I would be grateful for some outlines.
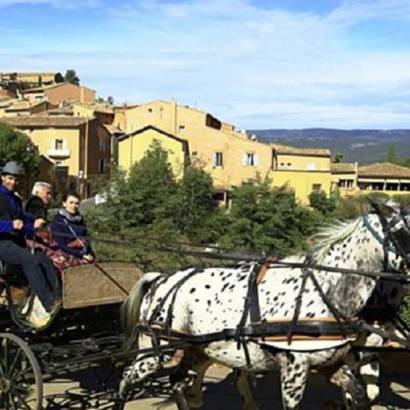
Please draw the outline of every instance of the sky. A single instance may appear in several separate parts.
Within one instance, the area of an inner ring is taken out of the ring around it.
[[[361,128],[410,128],[410,0],[104,0],[0,0],[0,71],[58,71],[64,73],[66,69],[76,69],[82,84],[97,90],[99,97],[113,96],[116,104],[133,104],[159,99],[174,99],[181,104],[193,106],[208,112],[240,129],[295,128],[327,127],[348,129]]]

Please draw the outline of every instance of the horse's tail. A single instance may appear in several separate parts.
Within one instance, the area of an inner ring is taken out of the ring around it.
[[[140,310],[140,306],[144,296],[150,287],[153,281],[157,279],[162,274],[155,272],[146,273],[139,281],[138,280],[131,290],[127,298],[121,306],[120,315],[122,328],[126,336],[126,344],[129,348],[136,341],[138,334],[137,326],[139,322]]]

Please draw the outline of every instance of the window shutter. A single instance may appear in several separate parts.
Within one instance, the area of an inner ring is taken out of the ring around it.
[[[242,161],[242,165],[245,166],[247,165],[247,154],[245,154],[247,153],[243,154]]]
[[[255,166],[259,166],[259,159],[258,154],[254,154],[254,164]]]
[[[213,166],[216,166],[217,165],[216,160],[217,162],[217,155],[215,151],[213,154]]]

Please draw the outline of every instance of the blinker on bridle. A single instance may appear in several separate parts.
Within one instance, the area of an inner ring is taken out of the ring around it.
[[[399,216],[396,212],[392,217],[390,221],[386,218],[380,208],[379,201],[369,200],[375,213],[378,216],[383,228],[384,238],[379,235],[370,224],[366,216],[362,217],[365,225],[373,235],[383,246],[385,253],[385,265],[387,265],[387,252],[393,252],[402,257],[407,267],[410,267],[410,213],[405,208],[401,208]],[[382,206],[386,206],[383,203]]]

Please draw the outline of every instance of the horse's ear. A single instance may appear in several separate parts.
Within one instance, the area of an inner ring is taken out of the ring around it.
[[[368,199],[371,205],[375,211],[376,213],[380,214],[386,218],[390,217],[392,214],[396,212],[396,210],[390,206],[380,199],[375,197],[368,197]]]

